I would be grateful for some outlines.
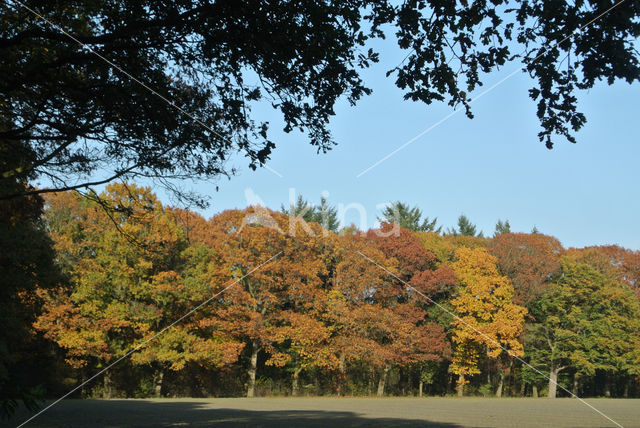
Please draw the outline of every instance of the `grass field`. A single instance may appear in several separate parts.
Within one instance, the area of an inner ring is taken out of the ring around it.
[[[470,427],[605,427],[615,425],[577,399],[460,398],[225,398],[221,399],[156,399],[134,400],[64,400],[26,425],[36,427],[115,427],[134,426],[141,427],[168,426],[291,427],[385,426]],[[625,427],[640,427],[640,399],[587,399],[589,403]],[[15,426],[27,418],[29,413],[19,412],[9,426]]]

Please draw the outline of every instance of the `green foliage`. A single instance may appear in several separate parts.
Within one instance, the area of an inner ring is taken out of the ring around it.
[[[428,217],[422,218],[422,212],[417,206],[411,207],[409,205],[399,201],[396,201],[390,205],[386,206],[382,213],[382,217],[378,217],[378,221],[382,222],[398,224],[401,227],[410,230],[420,232],[431,232],[440,233],[442,226],[436,228],[437,217],[431,220]]]
[[[281,205],[281,212],[289,216],[294,217],[301,217],[304,221],[309,222],[314,221],[315,213],[315,209],[314,205],[309,202],[301,195],[299,195],[295,203],[286,208],[284,204]]]
[[[463,213],[458,217],[457,228],[450,228],[447,233],[454,236],[459,236],[482,237],[483,235],[482,231],[477,232],[477,228]]]
[[[477,393],[482,396],[485,397],[490,397],[494,396],[493,386],[490,384],[484,384],[478,388]]]
[[[571,367],[583,375],[592,376],[598,370],[609,372],[627,372],[634,375],[637,371],[640,327],[640,304],[629,288],[621,284],[614,278],[609,277],[587,264],[564,259],[561,264],[561,273],[538,299],[534,300],[529,307],[536,322],[529,327],[528,342],[527,348],[533,364],[542,364],[558,372]]]
[[[294,217],[298,216],[307,222],[315,222],[321,224],[326,230],[337,233],[340,225],[338,220],[337,209],[329,204],[327,199],[323,195],[320,200],[320,205],[314,205],[304,199],[302,195],[299,195],[295,203],[286,208],[283,203],[281,206],[281,212]]]
[[[499,219],[495,227],[495,231],[494,236],[500,234],[507,233],[511,233],[510,225],[508,220],[505,220],[505,222],[501,222],[503,221]]]
[[[332,232],[337,233],[340,226],[337,213],[337,209],[333,206],[329,205],[327,199],[323,196],[320,201],[320,205],[316,207],[314,221],[322,225],[326,229]]]

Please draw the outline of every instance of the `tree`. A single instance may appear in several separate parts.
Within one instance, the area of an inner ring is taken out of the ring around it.
[[[316,207],[313,221],[314,221],[322,225],[325,229],[334,233],[338,232],[340,224],[338,219],[338,215],[337,210],[334,206],[329,205],[326,197],[322,196],[320,201],[320,205]]]
[[[526,305],[542,293],[545,284],[555,277],[560,267],[560,259],[565,249],[556,238],[541,234],[505,233],[497,235],[488,242],[488,248],[492,255],[497,258],[497,265],[501,273],[509,278],[515,288],[514,301],[519,304]]]
[[[484,347],[490,358],[509,358],[523,355],[523,347],[519,340],[523,330],[526,309],[513,303],[513,287],[507,278],[499,274],[495,258],[482,248],[470,249],[463,247],[456,250],[457,261],[452,265],[460,285],[457,296],[451,301],[454,313],[458,315],[453,322],[454,328],[453,341],[456,345],[454,351],[452,363],[452,372],[458,375],[458,395],[462,396],[469,376],[480,373],[478,361]],[[501,392],[501,384],[497,391]]]
[[[210,2],[183,1],[179,5],[146,1],[124,3],[115,9],[109,2],[97,1],[90,7],[77,8],[73,3],[29,2],[26,7],[16,3],[2,10],[0,48],[1,115],[4,119],[0,137],[13,150],[25,148],[24,164],[1,171],[0,177],[39,177],[51,180],[51,186],[15,193],[38,192],[90,186],[95,183],[136,178],[214,178],[234,172],[225,170],[224,161],[234,152],[245,153],[253,168],[266,162],[275,145],[268,137],[268,124],[251,114],[251,105],[266,100],[282,114],[286,132],[301,128],[318,150],[328,150],[334,143],[327,126],[337,100],[343,96],[352,104],[370,92],[359,74],[379,57],[366,42],[386,36],[382,29],[389,24],[395,33],[399,48],[407,52],[406,60],[388,72],[407,99],[424,102],[445,101],[451,106],[464,106],[470,118],[470,94],[482,84],[481,77],[515,58],[536,82],[528,95],[535,101],[542,129],[538,136],[550,149],[556,135],[575,143],[573,135],[587,120],[577,109],[576,91],[592,88],[598,80],[636,82],[640,77],[640,63],[634,47],[639,11],[636,2],[586,2],[579,5],[543,2],[473,3],[393,2],[381,0],[364,0],[347,4],[291,1],[282,3],[234,1]],[[69,37],[44,19],[60,27]]]
[[[593,375],[597,369],[608,372],[627,371],[637,372],[638,350],[638,339],[640,332],[640,305],[631,290],[587,264],[576,262],[564,257],[561,263],[561,273],[552,284],[539,298],[532,302],[530,310],[536,322],[531,326],[529,348],[532,361],[547,368],[549,373],[549,397],[554,398],[557,392],[558,378],[559,373],[568,368],[573,368],[583,375]]]
[[[405,229],[422,232],[433,232],[440,233],[442,227],[436,228],[437,217],[430,221],[428,217],[422,218],[422,212],[417,206],[409,207],[409,205],[399,201],[396,201],[390,205],[386,206],[382,213],[382,217],[378,217],[378,221],[382,223],[394,223]]]
[[[505,220],[505,222],[501,222],[503,221],[499,219],[495,227],[495,231],[494,236],[501,234],[507,233],[511,233],[510,225],[508,220]]]
[[[604,246],[588,247],[581,249],[573,249],[567,250],[566,255],[574,260],[592,265],[606,275],[615,277],[620,281],[628,285],[640,298],[640,251],[634,251],[620,247],[615,245]]]
[[[377,395],[384,395],[387,376],[392,367],[406,367],[431,361],[440,361],[450,357],[450,347],[442,327],[428,319],[422,304],[424,299],[382,269],[371,269],[371,259],[390,270],[396,276],[402,275],[397,260],[379,249],[367,245],[370,238],[345,236],[340,238],[334,287],[331,291],[328,316],[332,330],[336,333],[335,346],[340,362],[341,376],[345,376],[345,363],[365,362],[376,373],[378,380]],[[361,254],[365,254],[370,260],[364,258]]]
[[[331,327],[322,322],[322,317],[317,310],[324,307],[325,302],[314,302],[314,308],[309,311],[300,311],[284,310],[276,321],[274,341],[278,344],[274,345],[275,351],[267,363],[279,367],[290,366],[292,381],[291,395],[296,396],[299,392],[299,377],[302,371],[311,367],[315,367],[323,369],[335,369],[338,365],[338,361],[331,343]]]
[[[51,361],[39,351],[47,344],[34,333],[32,325],[42,309],[42,302],[37,293],[57,286],[63,279],[55,260],[52,240],[47,233],[42,217],[44,202],[40,196],[34,195],[20,199],[0,200],[0,302],[2,306],[0,337],[0,420],[12,415],[20,400],[29,410],[37,409],[37,400],[41,398],[50,375],[44,367],[50,365]],[[0,186],[0,195],[18,191],[29,191],[29,187],[25,183],[15,180],[5,182],[7,187]]]
[[[55,242],[59,260],[70,279],[69,286],[42,293],[44,309],[34,326],[66,351],[67,361],[75,368],[106,365],[152,337],[211,294],[211,286],[186,287],[179,272],[184,242],[180,229],[164,211],[162,206],[150,189],[124,184],[111,184],[99,198],[91,199],[68,193],[50,196],[48,200],[47,223]],[[161,379],[164,369],[179,370],[190,362],[202,362],[213,366],[232,360],[240,347],[236,342],[228,346],[216,332],[206,335],[188,322],[173,328],[131,356],[133,363],[152,365]],[[112,388],[110,371],[104,374],[104,395],[109,398]],[[109,209],[103,209],[101,203],[109,203]]]
[[[315,215],[315,208],[313,204],[306,200],[304,198],[302,195],[298,195],[295,204],[291,204],[289,207],[285,207],[283,203],[281,206],[281,212],[291,217],[301,217],[304,221],[309,222],[314,221]]]
[[[478,232],[476,227],[464,214],[460,214],[457,224],[458,228],[450,228],[447,233],[454,236],[463,235],[461,236],[479,237],[483,236],[482,231]]]
[[[321,226],[315,223],[305,225],[295,224],[296,229],[289,230],[289,217],[262,207],[250,207],[244,210],[228,210],[213,217],[209,223],[214,253],[211,273],[216,282],[227,283],[237,280],[236,286],[228,289],[220,298],[217,306],[205,311],[201,325],[206,325],[224,332],[245,345],[248,354],[247,381],[247,396],[254,397],[258,360],[261,354],[266,354],[266,363],[278,365],[283,362],[283,355],[276,346],[285,339],[298,340],[300,336],[292,337],[291,332],[311,324],[297,314],[308,314],[322,298],[321,280],[326,273],[322,253],[324,238]],[[246,276],[251,271],[275,255],[275,260]],[[310,350],[299,350],[298,356]],[[311,228],[312,234],[308,234],[305,227]]]
[[[340,225],[337,216],[337,209],[329,204],[327,200],[324,196],[321,197],[319,206],[314,205],[309,202],[299,195],[295,204],[291,204],[288,208],[284,206],[284,204],[281,205],[281,212],[291,217],[300,217],[306,222],[315,222],[321,224],[325,229],[334,233],[337,233]]]
[[[396,229],[395,224],[383,223],[379,229],[372,229],[367,232],[366,237],[370,244],[384,253],[386,257],[394,257],[399,263],[400,278],[408,282],[416,275],[435,266],[435,255],[425,249],[418,237],[412,231],[402,228]]]

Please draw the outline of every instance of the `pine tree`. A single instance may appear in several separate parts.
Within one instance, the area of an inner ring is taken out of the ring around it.
[[[291,217],[301,216],[304,221],[309,222],[314,221],[315,209],[313,205],[309,202],[300,194],[297,199],[295,204],[291,204],[287,208],[283,203],[281,206],[281,212]]]
[[[440,233],[441,227],[436,228],[437,217],[431,220],[428,217],[422,218],[422,211],[416,206],[412,207],[399,201],[396,201],[382,211],[382,217],[378,217],[379,222],[395,223],[402,227],[413,231],[426,232],[431,232]]]
[[[494,236],[505,233],[511,233],[509,221],[505,219],[505,222],[501,222],[503,221],[499,219],[495,227],[495,231]]]
[[[315,207],[313,213],[312,220],[322,225],[325,229],[330,231],[336,233],[338,232],[339,224],[337,213],[337,209],[329,204],[326,198],[323,195],[320,200],[320,205]]]
[[[456,236],[461,235],[465,236],[482,237],[483,235],[482,231],[477,232],[477,227],[462,213],[458,219],[458,229],[450,228],[448,231],[449,234]]]
[[[281,212],[293,217],[300,216],[306,222],[315,222],[321,224],[325,229],[335,233],[337,233],[339,229],[339,223],[337,209],[333,206],[329,205],[327,198],[322,196],[320,200],[320,205],[314,205],[308,201],[301,195],[299,195],[295,204],[291,204],[287,209],[283,203],[281,206]]]

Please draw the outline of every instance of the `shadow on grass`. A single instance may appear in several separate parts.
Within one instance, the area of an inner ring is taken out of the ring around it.
[[[289,410],[285,409],[263,410],[252,410],[237,408],[214,408],[201,401],[185,401],[163,402],[139,400],[66,400],[54,406],[25,426],[32,427],[147,427],[166,426],[261,427],[340,427],[344,426],[357,427],[432,427],[453,428],[459,425],[412,419],[388,418],[366,418],[355,412],[324,410]],[[10,426],[17,426],[32,415],[24,409],[16,414],[9,422]]]

